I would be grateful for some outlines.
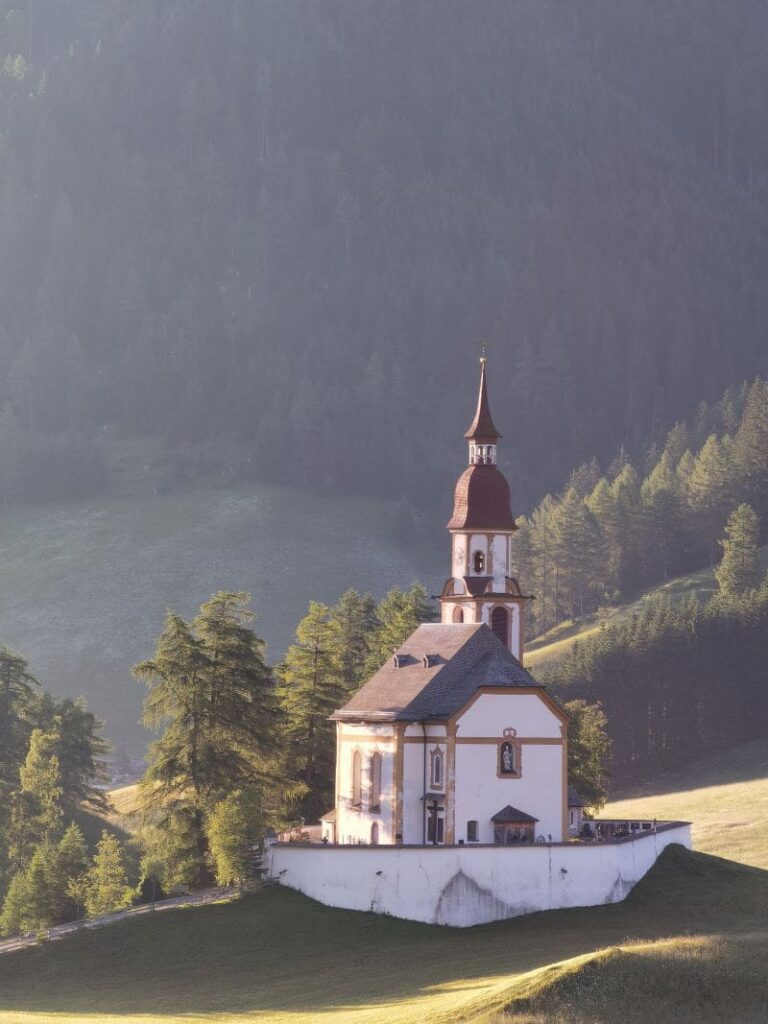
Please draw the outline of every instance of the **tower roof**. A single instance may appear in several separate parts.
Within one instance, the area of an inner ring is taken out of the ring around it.
[[[470,465],[458,480],[455,490],[453,515],[447,525],[448,529],[469,529],[511,531],[518,529],[511,512],[511,501],[509,485],[505,477],[495,465]]]
[[[491,416],[487,392],[486,371],[487,360],[485,354],[480,358],[481,368],[481,374],[477,408],[473,422],[464,436],[469,440],[484,443],[494,443],[501,436],[494,424]]]

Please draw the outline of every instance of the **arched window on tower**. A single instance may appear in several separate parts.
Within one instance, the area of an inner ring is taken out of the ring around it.
[[[374,822],[371,827],[371,845],[379,845],[379,827],[378,823]]]
[[[463,623],[464,617],[463,609],[459,606],[455,606],[453,610],[452,617],[452,621],[455,623]]]
[[[509,617],[508,612],[504,607],[498,606],[491,611],[491,628],[493,632],[504,645],[508,647],[509,637]]]
[[[352,804],[356,807],[360,807],[362,803],[362,756],[360,750],[355,750],[353,754],[352,763]]]
[[[481,551],[475,551],[473,557],[473,567],[475,573],[482,573],[485,568],[485,554]]]

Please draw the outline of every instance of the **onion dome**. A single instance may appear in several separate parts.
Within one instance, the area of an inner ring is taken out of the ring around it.
[[[446,528],[461,530],[468,529],[510,531],[518,529],[511,511],[510,488],[504,476],[495,465],[470,465],[459,478],[455,491],[453,515]]]

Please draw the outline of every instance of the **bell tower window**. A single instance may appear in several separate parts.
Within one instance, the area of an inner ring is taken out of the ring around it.
[[[457,606],[458,607],[454,607],[452,614],[452,619],[454,623],[463,623],[464,619],[464,616],[462,608]]]
[[[469,460],[471,465],[494,465],[496,462],[496,445],[491,443],[481,444],[470,442],[469,447]]]
[[[509,613],[504,607],[498,606],[491,611],[491,628],[493,632],[504,645],[508,647],[509,639]]]
[[[481,551],[475,551],[473,557],[473,569],[475,573],[482,573],[485,569],[485,554]]]

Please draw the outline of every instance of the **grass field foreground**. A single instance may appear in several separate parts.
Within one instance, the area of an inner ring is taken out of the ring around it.
[[[324,907],[292,891],[272,887],[231,904],[150,916],[3,958],[0,964],[0,1024],[116,1024],[196,1024],[202,1022],[297,1024],[314,1021],[350,1024],[481,1021],[523,998],[564,976],[564,960],[593,957],[606,947],[702,937],[701,941],[752,942],[757,955],[768,954],[768,873],[671,847],[623,904],[538,914],[467,930],[443,928]],[[667,1005],[682,1021],[680,1002],[673,991]],[[616,1016],[597,1017],[593,1020],[617,1020]]]

